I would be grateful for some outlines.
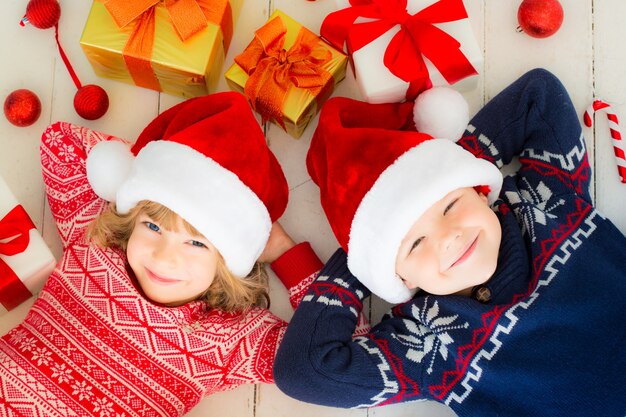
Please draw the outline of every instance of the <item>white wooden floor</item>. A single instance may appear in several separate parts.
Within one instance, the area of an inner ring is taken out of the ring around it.
[[[0,96],[3,100],[14,89],[27,88],[37,93],[43,104],[42,114],[38,122],[28,128],[17,128],[0,116],[0,173],[36,224],[57,258],[60,254],[59,240],[45,200],[39,165],[38,145],[41,133],[51,121],[66,120],[122,137],[135,139],[145,125],[161,112],[182,100],[174,97],[96,77],[79,46],[79,39],[91,2],[87,0],[61,0],[60,39],[83,84],[98,83],[109,93],[110,111],[98,121],[82,120],[75,112],[72,104],[75,88],[57,52],[53,31],[18,26],[25,11],[27,0],[3,0],[0,10]],[[615,111],[626,119],[626,50],[624,46],[626,2],[619,0],[561,0],[565,14],[563,26],[553,37],[539,40],[517,32],[516,12],[521,0],[465,0],[473,28],[484,53],[485,61],[478,89],[464,93],[473,113],[511,81],[529,69],[544,66],[562,79],[581,115],[595,94],[613,104]],[[322,417],[327,416],[454,416],[451,411],[435,403],[417,403],[383,407],[369,410],[343,410],[309,405],[287,398],[273,385],[242,387],[236,390],[207,398],[189,415],[196,416]],[[304,162],[311,136],[317,122],[316,118],[300,140],[294,140],[274,125],[266,125],[267,140],[283,166],[290,185],[290,202],[282,222],[297,240],[309,240],[322,259],[327,259],[337,245],[319,204],[317,187],[309,180]],[[594,171],[593,194],[597,206],[626,233],[626,185],[619,182],[605,117],[600,114],[594,128],[584,130]],[[318,34],[323,17],[334,8],[334,0],[244,0],[244,7],[235,25],[234,38],[226,58],[225,70],[249,42],[255,29],[261,26],[275,9],[280,9]],[[278,280],[272,279],[272,310],[285,319],[292,315],[285,292]],[[33,299],[0,319],[0,335],[22,320]],[[352,75],[349,70],[347,77],[333,94],[360,98]],[[387,306],[375,298],[371,306],[372,321],[377,322]],[[219,85],[219,91],[228,90],[223,78]]]

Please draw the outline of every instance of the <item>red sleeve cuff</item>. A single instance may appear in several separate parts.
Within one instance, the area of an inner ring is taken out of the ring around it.
[[[281,281],[288,289],[298,284],[307,277],[320,270],[324,266],[313,250],[309,242],[302,242],[286,252],[277,259],[270,265],[272,269]]]

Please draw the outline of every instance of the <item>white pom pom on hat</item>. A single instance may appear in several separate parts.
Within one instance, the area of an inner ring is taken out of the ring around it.
[[[90,184],[95,193],[100,197],[111,202],[115,202],[117,192],[120,187],[127,179],[131,170],[135,157],[132,153],[129,145],[119,141],[102,141],[92,148],[86,163],[87,177]]]
[[[457,91],[447,87],[434,87],[423,92],[416,98],[413,110],[413,117],[417,131],[428,134],[434,138],[441,138],[456,141],[460,139],[469,122],[469,107],[463,96]]]

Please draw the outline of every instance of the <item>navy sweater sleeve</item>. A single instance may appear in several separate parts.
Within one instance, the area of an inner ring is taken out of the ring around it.
[[[557,194],[564,193],[575,193],[586,201],[592,203],[589,191],[591,173],[581,129],[580,121],[569,96],[562,84],[552,73],[542,69],[535,69],[527,73],[506,88],[485,105],[474,117],[459,144],[478,156],[491,161],[499,168],[511,162],[517,156],[521,165],[518,174],[518,181],[544,185],[545,189]],[[527,188],[524,184],[520,184],[520,188]]]
[[[417,365],[411,374],[402,369],[401,360],[394,353],[390,341],[395,338],[394,321],[387,320],[384,326],[376,326],[368,335],[352,338],[364,300],[370,293],[348,270],[345,252],[340,248],[326,264],[302,301],[294,315],[277,354],[274,367],[274,375],[277,386],[286,394],[300,400],[317,404],[347,408],[366,407],[411,399],[419,399],[421,395],[415,375],[419,375],[421,371]]]

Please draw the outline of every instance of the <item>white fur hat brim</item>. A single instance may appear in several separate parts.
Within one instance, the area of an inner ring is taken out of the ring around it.
[[[158,202],[172,210],[192,225],[218,249],[230,271],[237,276],[244,277],[249,273],[266,245],[271,227],[270,215],[266,207],[253,191],[234,174],[203,154],[188,146],[170,141],[153,141],[143,147],[133,162],[128,177],[118,188],[115,200],[118,212],[126,213],[143,200]]]
[[[476,157],[452,141],[445,139],[433,139],[424,142],[402,154],[393,164],[386,168],[363,198],[353,218],[348,245],[348,267],[355,276],[376,295],[393,304],[404,302],[411,298],[412,293],[395,274],[395,262],[401,242],[417,219],[430,207],[450,192],[460,188],[486,185],[491,189],[488,198],[490,205],[494,202],[499,194],[502,184],[502,175],[496,166],[485,160]]]

